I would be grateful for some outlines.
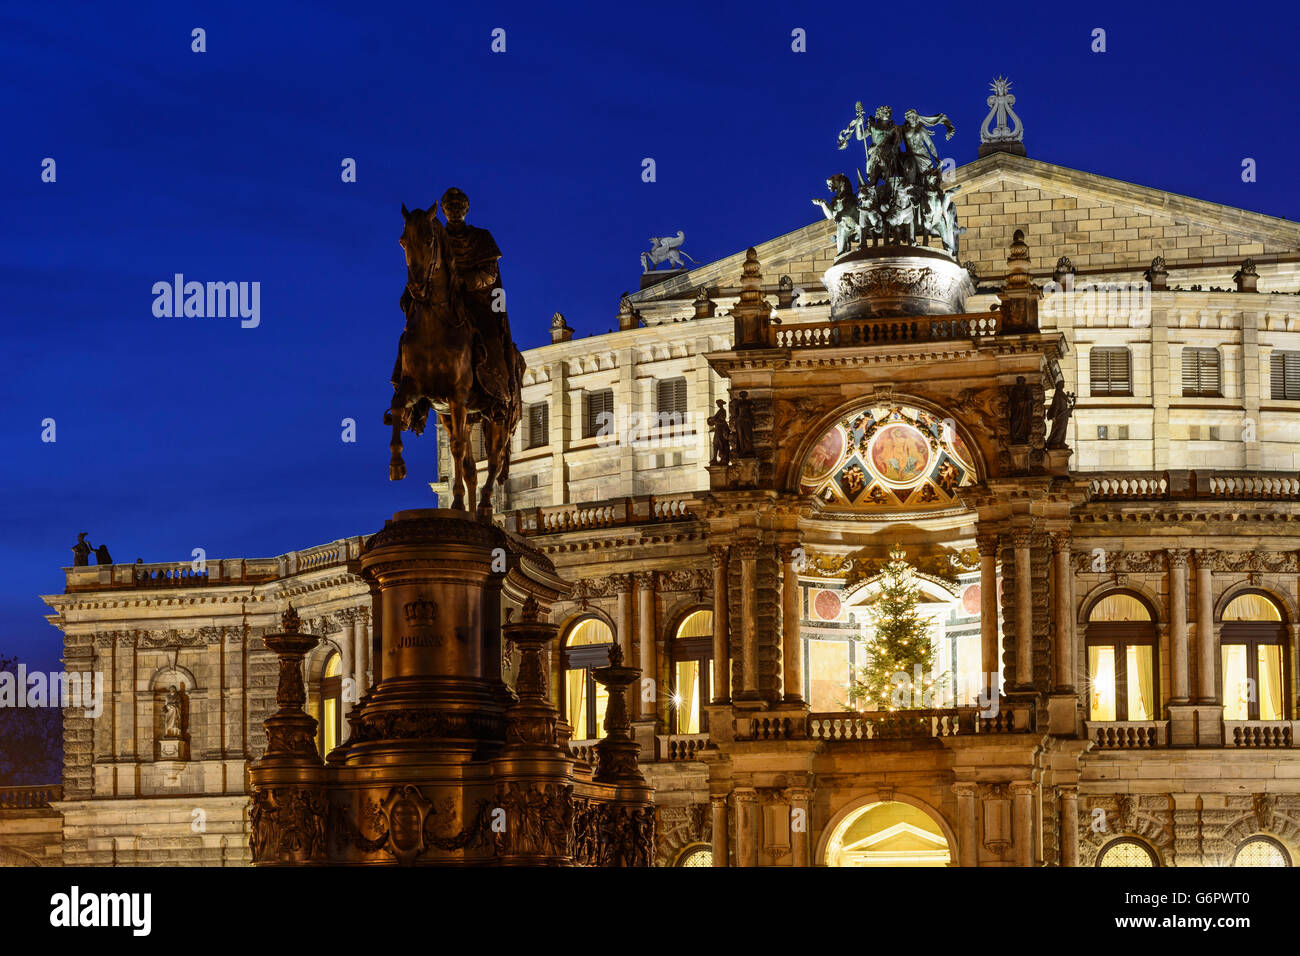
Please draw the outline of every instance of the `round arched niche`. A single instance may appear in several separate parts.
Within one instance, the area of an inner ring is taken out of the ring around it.
[[[954,419],[938,411],[903,401],[872,401],[851,406],[823,423],[800,451],[796,474],[790,477],[795,491],[816,499],[822,508],[829,511],[922,513],[942,511],[962,506],[959,489],[980,481],[980,467],[977,453]]]
[[[922,799],[903,793],[890,790],[881,790],[876,793],[852,799],[835,814],[823,830],[817,845],[814,864],[818,866],[860,865],[957,866],[958,847],[955,834],[945,818],[937,809]],[[846,836],[850,838],[849,846],[856,841],[855,826],[861,827],[866,822],[873,835],[882,838],[871,845],[880,849],[881,862],[831,862],[831,854],[843,854]],[[888,841],[896,838],[911,845],[923,859],[911,862],[885,862],[889,848]],[[884,809],[894,815],[879,828],[866,819],[867,815]]]

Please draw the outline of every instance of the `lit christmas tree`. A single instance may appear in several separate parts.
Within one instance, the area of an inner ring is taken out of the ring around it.
[[[900,545],[895,545],[882,572],[881,590],[876,600],[869,608],[871,635],[864,643],[865,661],[849,690],[850,705],[855,708],[876,711],[935,707],[934,651],[930,639],[930,623],[919,611],[920,595],[914,584],[914,569],[905,561],[906,555]]]

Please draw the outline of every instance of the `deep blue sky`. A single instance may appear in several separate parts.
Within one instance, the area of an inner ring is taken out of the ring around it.
[[[0,649],[52,668],[60,648],[36,595],[60,590],[77,531],[108,545],[118,562],[184,560],[199,546],[212,558],[270,555],[376,529],[393,510],[427,505],[435,455],[432,435],[407,443],[408,480],[387,482],[387,433],[380,423],[401,319],[400,203],[424,207],[454,183],[471,196],[470,222],[492,229],[501,248],[511,323],[523,349],[545,342],[551,313],[561,309],[580,335],[613,327],[619,293],[636,287],[647,236],[685,230],[689,254],[704,263],[813,221],[825,177],[852,164],[833,142],[857,100],[950,113],[959,131],[944,150],[961,164],[974,159],[990,77],[1010,75],[1031,157],[1224,203],[1300,220],[1294,168],[1300,145],[1295,102],[1296,13],[1286,4],[1168,8],[1136,4],[922,4],[893,21],[847,3],[820,10],[794,3],[541,4],[248,4],[10,4],[0,14],[4,148],[0,153],[0,308],[5,334],[0,431]],[[151,286],[179,271],[192,279],[261,282],[261,327],[243,330],[236,319],[154,318]],[[340,420],[358,419],[358,443],[340,441]],[[358,183],[340,182],[342,158],[358,160]],[[1258,183],[1241,183],[1241,159],[1258,160]],[[207,53],[190,52],[192,28],[207,29]],[[808,53],[790,52],[793,28],[807,29]],[[42,158],[57,160],[57,183],[40,182]],[[1107,30],[1107,53],[1089,51],[1094,27]],[[657,160],[658,182],[641,182],[642,158]],[[41,443],[41,422],[56,419],[58,443]],[[506,29],[506,54],[490,52],[490,32]]]

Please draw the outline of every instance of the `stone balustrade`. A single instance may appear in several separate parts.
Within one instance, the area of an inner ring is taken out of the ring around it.
[[[40,809],[49,807],[51,803],[63,800],[63,789],[61,785],[53,785],[0,787],[0,810]]]
[[[663,761],[679,761],[696,760],[702,752],[710,746],[710,739],[707,733],[689,734],[656,735],[656,759]]]
[[[901,343],[917,343],[978,338],[997,334],[999,330],[999,312],[968,314],[856,319],[768,326],[766,345],[776,348],[826,348]]]
[[[1225,500],[1300,500],[1300,475],[1292,473],[1168,471],[1114,472],[1091,480],[1089,490],[1090,500],[1176,500],[1180,499]]]
[[[1168,746],[1168,721],[1127,721],[1099,722],[1087,721],[1086,726],[1089,739],[1094,741],[1098,749],[1148,749]]]
[[[1294,746],[1295,734],[1295,721],[1242,721],[1224,720],[1224,744],[1229,747],[1269,748],[1290,748]]]
[[[648,495],[610,499],[596,502],[559,505],[513,511],[505,515],[506,530],[526,536],[544,535],[610,527],[697,520],[690,507],[694,496],[690,494]]]

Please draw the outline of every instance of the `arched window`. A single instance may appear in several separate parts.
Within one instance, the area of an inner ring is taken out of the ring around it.
[[[565,641],[562,660],[565,672],[563,687],[565,716],[572,729],[573,739],[593,739],[601,736],[608,696],[607,691],[593,679],[592,670],[610,664],[610,651],[614,642],[614,634],[610,627],[598,618],[590,617],[579,620],[571,629]]]
[[[1086,638],[1089,680],[1089,719],[1095,721],[1146,721],[1156,719],[1159,708],[1157,631],[1151,611],[1142,600],[1127,592],[1113,592],[1099,599],[1089,612]]]
[[[705,844],[695,844],[686,848],[679,856],[674,866],[681,867],[713,867],[713,851],[711,845]]]
[[[342,726],[341,657],[337,652],[332,652],[327,659],[323,668],[320,682],[321,718],[318,729],[318,744],[322,758],[341,743],[340,735]]]
[[[1232,866],[1237,867],[1288,867],[1292,865],[1290,854],[1279,841],[1267,836],[1255,836],[1244,841],[1237,849],[1234,855]]]
[[[1146,844],[1138,840],[1129,838],[1121,838],[1108,843],[1097,856],[1096,867],[1127,867],[1152,868],[1160,866],[1159,860],[1154,851]]]
[[[1233,598],[1222,613],[1221,648],[1224,711],[1224,720],[1288,720],[1289,661],[1284,651],[1286,644],[1286,626],[1278,606],[1262,592],[1248,591]]]
[[[707,608],[691,612],[678,627],[671,644],[672,677],[670,717],[670,732],[685,734],[701,733],[707,730],[707,716],[701,707],[711,700],[711,676],[713,612]]]

